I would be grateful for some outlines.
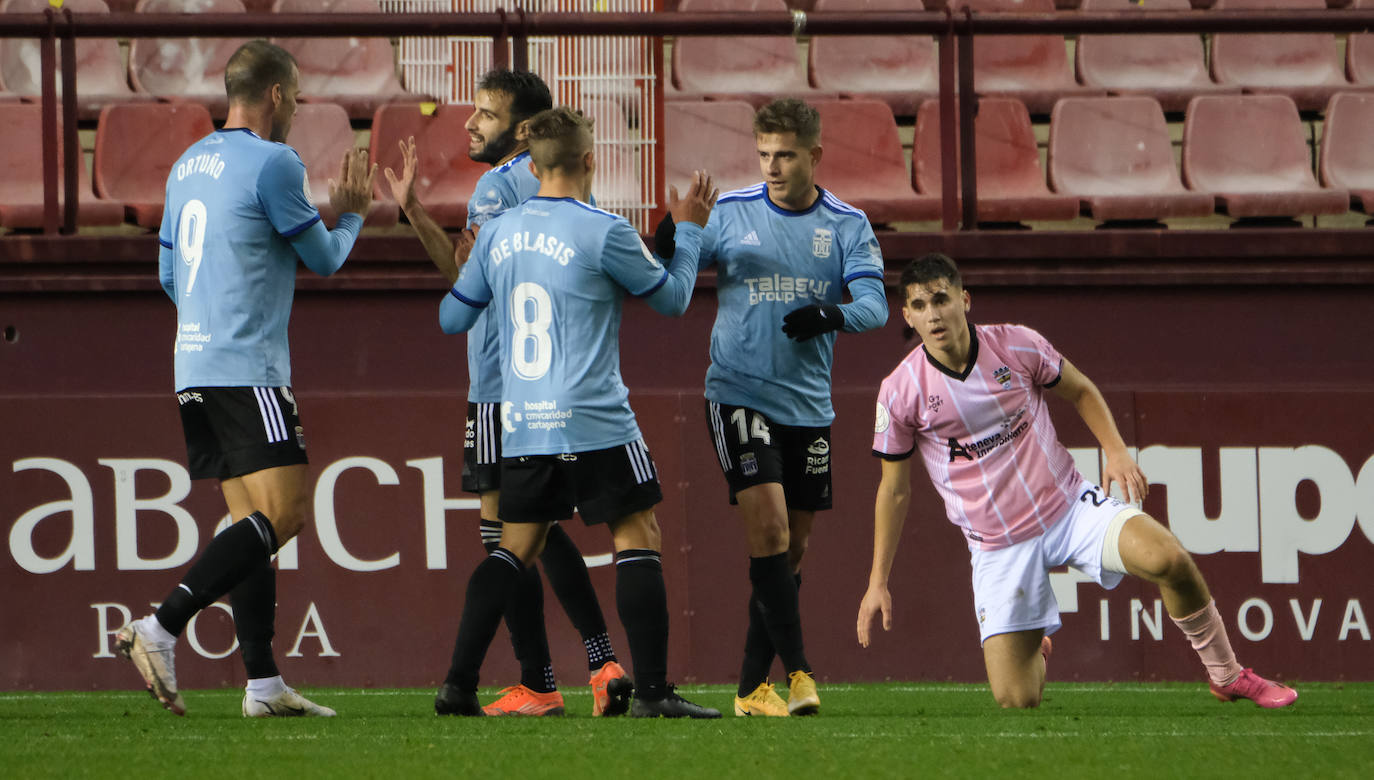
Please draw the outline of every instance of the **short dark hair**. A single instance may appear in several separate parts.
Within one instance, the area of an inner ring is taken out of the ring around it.
[[[512,127],[536,115],[553,107],[551,92],[545,82],[536,74],[532,72],[499,68],[488,71],[482,78],[478,85],[478,91],[500,92],[510,96],[511,102]]]
[[[911,285],[925,285],[942,279],[947,280],[951,289],[963,288],[961,275],[953,259],[943,253],[933,252],[922,256],[910,262],[902,271],[899,281],[899,289],[904,307],[908,300],[908,290]],[[903,326],[903,338],[909,341],[915,334],[915,330],[909,326]]]
[[[902,270],[899,283],[904,303],[908,287],[913,284],[926,284],[942,279],[947,280],[952,288],[962,287],[961,275],[953,259],[942,253],[934,252],[915,259]]]
[[[532,160],[539,171],[558,169],[573,171],[582,155],[593,148],[592,120],[570,106],[560,106],[538,113],[527,121],[528,141]]]
[[[813,146],[819,143],[821,132],[821,120],[817,110],[802,100],[794,98],[778,98],[759,109],[754,118],[753,127],[755,134],[794,133],[798,141],[807,146]]]
[[[293,69],[296,64],[294,57],[284,49],[265,40],[247,41],[232,54],[225,68],[225,80],[226,94],[231,102],[255,103],[262,99],[265,92],[275,84],[295,84]]]

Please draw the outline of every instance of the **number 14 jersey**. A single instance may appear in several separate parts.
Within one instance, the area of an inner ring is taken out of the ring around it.
[[[619,333],[624,295],[649,296],[667,281],[669,275],[625,219],[569,198],[535,197],[489,221],[483,228],[451,294],[478,309],[489,304],[487,314],[498,323],[502,366],[502,449],[504,457],[584,452],[622,445],[641,438],[620,372]]]

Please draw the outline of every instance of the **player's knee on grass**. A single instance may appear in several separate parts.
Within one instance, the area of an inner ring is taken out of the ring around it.
[[[1005,709],[1026,709],[1039,707],[1041,700],[1040,691],[1017,688],[1012,690],[994,690],[994,695],[999,706]]]

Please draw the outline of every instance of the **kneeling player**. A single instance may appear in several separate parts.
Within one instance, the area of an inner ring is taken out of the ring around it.
[[[1040,704],[1051,645],[1048,635],[1062,625],[1048,577],[1049,569],[1068,563],[1110,589],[1128,573],[1158,585],[1167,612],[1189,640],[1205,666],[1213,695],[1226,702],[1245,697],[1266,708],[1286,707],[1298,697],[1295,690],[1263,678],[1237,664],[1223,623],[1201,574],[1180,542],[1164,526],[1139,510],[1108,495],[1113,482],[1120,483],[1127,500],[1143,500],[1149,483],[1127,450],[1099,389],[1035,331],[1018,325],[969,326],[965,317],[971,301],[951,258],[932,253],[913,262],[902,272],[903,316],[923,341],[881,384],[873,450],[882,460],[882,476],[875,504],[875,544],[870,583],[859,610],[857,629],[860,645],[869,646],[871,620],[881,612],[884,629],[890,628],[892,606],[887,584],[909,501],[909,457],[919,448],[932,481],[945,502],[948,519],[962,528],[971,549],[974,595],[989,682],[995,699],[1004,707],[1034,707]],[[1055,433],[1045,401],[1046,389],[1072,403],[1106,454],[1102,488],[1085,481]]]

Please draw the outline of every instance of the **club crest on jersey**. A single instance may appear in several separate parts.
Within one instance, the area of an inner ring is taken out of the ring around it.
[[[1005,366],[1001,366],[993,372],[993,376],[999,383],[1002,387],[1008,387],[1011,381],[1011,374],[1009,368]]]
[[[879,401],[876,406],[876,410],[874,432],[878,434],[886,432],[890,426],[890,415],[886,407]]]
[[[753,453],[742,453],[739,460],[741,473],[745,476],[752,476],[757,475],[759,469],[756,457]]]
[[[833,234],[831,230],[822,228],[816,228],[813,235],[812,251],[814,256],[818,258],[829,258],[831,254],[831,249],[833,241]]]

